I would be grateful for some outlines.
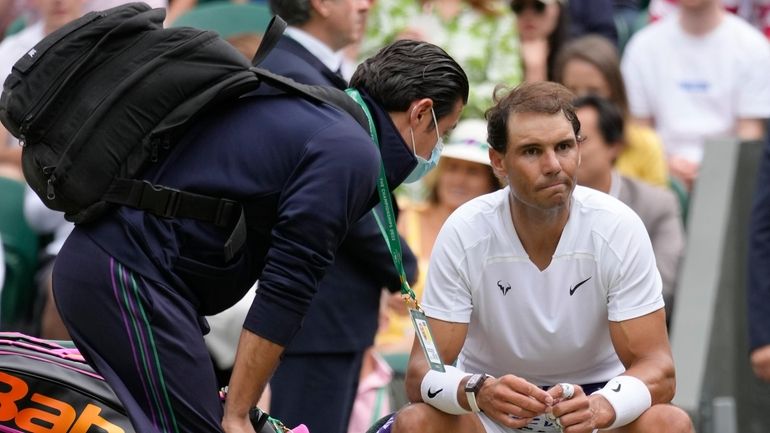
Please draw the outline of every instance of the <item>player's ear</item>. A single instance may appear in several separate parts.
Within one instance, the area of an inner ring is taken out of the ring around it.
[[[507,178],[507,173],[504,166],[504,154],[503,154],[491,147],[488,149],[491,165],[494,173],[498,178],[505,179]]]

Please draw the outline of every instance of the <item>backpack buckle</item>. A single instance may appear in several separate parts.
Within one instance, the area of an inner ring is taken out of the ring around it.
[[[227,199],[221,199],[218,204],[215,217],[213,222],[216,226],[221,227],[226,227],[230,225],[235,218],[236,212],[240,210],[240,203]]]
[[[157,186],[145,180],[143,183],[143,189],[138,207],[147,210],[160,217],[169,218],[176,216],[181,200],[181,191],[176,189],[163,186]]]

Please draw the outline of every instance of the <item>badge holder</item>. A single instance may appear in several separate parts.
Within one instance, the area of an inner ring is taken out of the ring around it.
[[[415,331],[417,337],[423,350],[423,352],[430,365],[431,369],[441,372],[445,372],[445,369],[439,353],[435,346],[427,317],[425,315],[422,311],[413,308],[409,308],[409,311]]]

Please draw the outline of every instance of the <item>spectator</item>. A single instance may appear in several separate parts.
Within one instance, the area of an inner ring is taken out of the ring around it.
[[[273,13],[282,17],[289,26],[271,53],[260,66],[277,73],[286,75],[301,83],[329,85],[344,90],[347,86],[347,81],[340,75],[344,58],[343,49],[361,40],[366,27],[368,13],[370,4],[370,0],[339,0],[335,8],[329,7],[325,3],[308,0],[270,0],[270,6]]]
[[[666,305],[667,321],[670,321],[675,294],[679,267],[684,248],[684,230],[677,198],[670,190],[653,186],[641,181],[620,175],[614,168],[614,164],[623,147],[623,117],[621,111],[609,101],[593,95],[577,98],[574,104],[578,118],[581,124],[581,134],[585,139],[580,146],[581,164],[577,171],[578,184],[607,193],[620,200],[637,213],[643,222],[651,241],[657,267],[661,276],[663,297]]]
[[[370,19],[360,52],[365,56],[369,56],[386,44],[398,39],[410,39],[426,41],[440,46],[456,59],[468,75],[471,85],[469,103],[464,112],[464,118],[481,118],[491,103],[493,90],[498,83],[515,84],[523,80],[516,25],[513,14],[500,0],[376,0],[370,14]]]
[[[399,293],[401,283],[386,242],[371,212],[365,215],[351,227],[337,254],[335,261],[319,284],[318,292],[309,309],[302,328],[286,350],[281,363],[271,379],[271,414],[289,425],[306,424],[311,432],[346,433],[357,392],[361,368],[367,349],[373,345],[382,288]],[[336,0],[333,5],[324,2],[305,0],[271,0],[270,6],[273,13],[282,17],[289,25],[281,39],[259,66],[306,84],[326,85],[346,89],[349,83],[339,73],[343,60],[342,50],[363,36],[370,0]],[[402,239],[403,260],[408,280],[415,281],[417,270],[416,258]]]
[[[585,34],[598,34],[606,38],[613,44],[617,44],[617,37],[609,0],[575,0],[567,2],[566,0],[511,0],[511,6],[516,15],[520,38],[525,79],[529,81],[553,81],[556,56],[567,41]],[[516,83],[504,83],[510,85]]]
[[[627,46],[621,65],[630,103],[630,111],[635,121],[655,128],[663,142],[670,174],[678,178],[691,190],[702,158],[704,140],[720,136],[736,136],[742,139],[761,139],[764,134],[764,119],[770,115],[770,44],[759,32],[741,19],[723,11],[719,0],[699,0],[681,3],[678,12],[648,26],[636,33]]]
[[[515,14],[521,43],[522,62],[524,67],[524,79],[529,82],[550,80],[552,79],[556,54],[569,38],[569,15],[567,7],[559,0],[512,0],[511,7]],[[506,85],[515,85],[515,82],[505,82]]]
[[[608,99],[621,109],[624,116],[624,146],[616,163],[615,167],[621,174],[642,180],[658,186],[668,186],[668,178],[666,161],[661,142],[653,130],[649,127],[630,122],[629,106],[623,77],[620,68],[620,61],[616,47],[603,38],[593,35],[588,35],[569,42],[557,56],[554,79],[574,92],[578,96],[593,94]]]
[[[725,11],[735,14],[741,17],[751,23],[767,37],[770,37],[770,1],[766,0],[721,0],[720,2]],[[680,0],[650,0],[648,8],[650,21],[654,22],[676,12],[679,7]]]
[[[770,265],[770,139],[766,139],[762,157],[759,168],[751,216],[749,235],[748,272],[747,290],[748,312],[749,345],[752,368],[757,377],[770,383],[770,301],[770,281],[767,270]]]

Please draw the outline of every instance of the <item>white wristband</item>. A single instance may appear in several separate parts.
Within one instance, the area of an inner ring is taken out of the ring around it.
[[[457,415],[472,413],[460,405],[457,398],[457,392],[461,382],[464,378],[471,375],[449,365],[445,365],[445,372],[443,373],[431,369],[423,378],[421,385],[421,395],[424,402],[446,413]]]
[[[625,375],[621,375],[612,379],[601,389],[593,393],[601,395],[606,398],[613,408],[615,412],[615,420],[611,425],[602,429],[603,430],[616,428],[627,425],[635,420],[644,412],[651,407],[651,395],[645,383],[636,377]]]

